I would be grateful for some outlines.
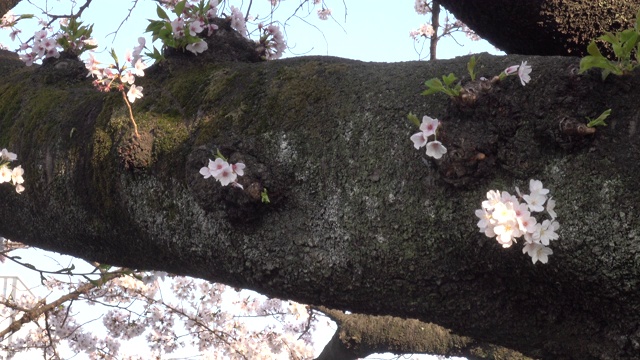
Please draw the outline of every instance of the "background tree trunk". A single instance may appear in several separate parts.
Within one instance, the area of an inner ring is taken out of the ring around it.
[[[407,319],[388,316],[375,316],[356,314],[346,314],[341,311],[322,308],[318,309],[328,316],[338,325],[338,329],[323,351],[316,360],[354,360],[366,357],[375,353],[392,353],[397,354],[414,353],[464,357],[470,360],[488,359],[503,360],[532,360],[514,351],[489,344],[478,343],[471,338],[458,336],[439,326],[412,319]]]
[[[513,1],[509,0],[479,1],[439,0],[442,5],[482,37],[498,48],[510,54],[561,55],[581,56],[586,54],[586,45],[593,39],[609,31],[617,31],[633,26],[637,11],[640,7],[640,1],[630,0],[589,1],[581,0],[531,0]]]
[[[142,139],[134,139],[121,96],[93,90],[81,64],[69,60],[26,68],[8,52],[0,52],[0,143],[18,154],[18,163],[25,167],[26,191],[19,196],[7,185],[0,187],[0,236],[99,262],[194,276],[297,301],[369,314],[410,317],[444,326],[462,336],[515,349],[531,357],[558,359],[637,359],[640,349],[640,259],[637,175],[640,171],[640,140],[636,133],[640,104],[634,99],[640,88],[639,76],[611,77],[604,84],[597,72],[576,76],[577,58],[482,55],[478,76],[491,76],[526,59],[533,67],[532,82],[523,88],[517,78],[508,78],[468,106],[439,95],[420,97],[425,79],[452,72],[463,76],[468,58],[434,62],[369,63],[326,57],[310,57],[263,63],[215,62],[205,57],[177,56],[147,71],[144,97],[133,105]],[[477,231],[475,211],[490,189],[513,191],[514,185],[526,190],[530,178],[542,180],[556,200],[561,228],[548,265],[532,264],[518,244],[506,250]],[[408,137],[417,131],[405,118],[409,111],[439,118],[444,124],[439,138],[449,150],[439,162],[414,149]],[[197,173],[218,149],[232,162],[241,161],[247,165],[246,175],[239,180],[246,190],[223,186]],[[560,123],[597,116],[608,107],[614,109],[608,125],[589,138],[563,134]],[[266,186],[272,204],[261,204],[259,193]]]
[[[431,17],[431,24],[433,28],[433,33],[430,38],[430,53],[429,60],[437,60],[437,46],[439,39],[439,33],[438,35],[440,24],[439,20],[440,12],[440,3],[436,0],[432,1],[432,10],[430,15]]]
[[[18,4],[21,0],[0,0],[0,17],[1,17]]]

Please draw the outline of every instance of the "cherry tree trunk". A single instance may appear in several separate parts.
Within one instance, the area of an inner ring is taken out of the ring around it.
[[[301,302],[367,314],[409,317],[444,326],[463,336],[517,350],[528,356],[549,359],[640,359],[640,230],[638,178],[640,171],[640,140],[638,136],[640,75],[600,79],[598,72],[576,75],[577,58],[481,55],[478,75],[489,77],[525,60],[533,67],[531,83],[523,87],[517,77],[506,78],[469,105],[450,100],[444,95],[421,96],[424,80],[452,72],[464,76],[468,57],[436,62],[369,63],[326,57],[308,57],[269,62],[222,61],[178,55],[150,69],[138,80],[146,95],[132,105],[141,136],[136,139],[121,94],[97,92],[85,76],[84,64],[67,59],[27,68],[10,52],[0,52],[0,145],[18,154],[18,163],[25,169],[25,192],[17,195],[10,185],[0,185],[0,235],[27,244],[104,263],[190,275]],[[530,179],[540,179],[553,195],[561,227],[548,264],[533,264],[519,243],[507,249],[478,231],[475,213],[489,190],[526,190]],[[408,112],[440,118],[443,128],[438,138],[449,151],[438,161],[415,149],[409,137],[418,130],[405,118]],[[232,162],[246,163],[246,174],[237,180],[244,188],[225,186],[198,173],[218,151]],[[566,125],[596,116],[611,107],[609,125],[586,137],[566,132]],[[271,203],[260,202],[265,188]]]

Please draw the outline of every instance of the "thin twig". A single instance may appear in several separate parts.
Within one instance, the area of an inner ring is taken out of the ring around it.
[[[116,41],[115,40],[120,29],[127,20],[128,22],[129,17],[130,17],[133,10],[136,6],[139,0],[134,0],[132,7],[129,10],[128,8],[128,13],[126,17],[124,18],[115,31],[112,32],[107,34],[105,37],[107,37],[113,34],[114,35],[112,43]]]
[[[89,282],[77,288],[78,289],[69,293],[48,304],[44,303],[44,299],[39,302],[40,306],[24,312],[23,316],[13,322],[6,328],[0,332],[0,339],[4,339],[6,335],[10,333],[12,334],[18,331],[25,324],[31,321],[36,321],[42,315],[54,309],[64,303],[73,299],[77,299],[81,294],[85,293],[94,288],[100,286],[114,278],[122,276],[121,272],[113,274],[106,274],[102,277],[94,282]]]
[[[134,126],[135,137],[140,138],[140,136],[138,132],[138,128],[133,116],[132,109],[130,104],[124,91],[123,89],[121,92],[124,100],[127,106],[129,111],[130,119],[132,122]]]

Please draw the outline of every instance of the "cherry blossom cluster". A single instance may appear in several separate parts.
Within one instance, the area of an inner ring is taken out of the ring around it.
[[[145,75],[144,71],[148,66],[143,62],[140,53],[144,49],[145,41],[144,37],[138,39],[139,45],[135,47],[133,51],[129,50],[125,53],[124,60],[125,62],[121,65],[118,58],[112,49],[111,55],[115,62],[102,67],[100,62],[96,60],[92,53],[84,63],[89,72],[87,76],[92,76],[96,79],[92,82],[100,91],[107,92],[112,90],[125,91],[128,87],[127,96],[128,100],[131,104],[137,99],[143,97],[143,87],[134,85],[137,76],[141,77]]]
[[[327,20],[331,15],[332,12],[331,9],[322,7],[324,8],[322,8],[317,10],[317,12],[319,19],[323,20]]]
[[[38,326],[17,332],[9,327],[0,330],[0,340],[12,335],[12,343],[0,343],[0,350],[10,356],[29,349],[38,348],[50,358],[61,358],[58,345],[64,341],[75,354],[85,353],[92,359],[117,358],[139,359],[162,358],[182,347],[195,346],[206,359],[311,359],[313,354],[310,334],[315,328],[317,319],[308,307],[300,304],[243,293],[236,295],[232,302],[228,294],[238,292],[226,286],[186,277],[169,276],[165,273],[134,273],[124,269],[110,269],[109,272],[102,272],[102,276],[116,275],[103,286],[87,286],[88,282],[63,281],[49,277],[45,283],[51,294],[82,292],[76,301],[50,306],[56,302],[24,295],[14,298],[0,298],[0,317],[5,318],[20,318],[20,312],[47,310],[33,320]],[[87,331],[77,317],[78,311],[72,308],[81,300],[92,306],[102,304],[111,308],[102,318],[102,323],[107,332],[106,336],[98,337]],[[152,357],[124,353],[121,342],[144,336],[152,353]],[[258,317],[265,319],[261,326],[250,326],[249,320]],[[167,292],[173,293],[172,300],[167,299]]]
[[[322,5],[321,9],[318,9],[317,12],[319,19],[323,20],[327,20],[331,14],[332,12],[330,8],[325,8],[325,7],[322,0],[313,0],[313,4],[316,5]]]
[[[209,160],[208,166],[201,168],[199,172],[205,179],[212,177],[218,181],[224,186],[231,185],[236,187],[243,188],[243,186],[236,182],[237,177],[244,175],[245,164],[243,163],[229,164],[223,157],[217,157],[215,161]]]
[[[245,19],[240,9],[234,6],[230,6],[231,14],[231,27],[234,29],[244,37],[248,39],[248,31]]]
[[[166,47],[183,48],[197,55],[208,48],[207,42],[200,38],[203,34],[210,37],[219,28],[211,21],[217,16],[219,0],[210,0],[204,8],[204,2],[195,0],[185,1],[174,1],[161,1],[162,6],[174,12],[178,17],[172,21],[164,11],[158,11],[163,20],[159,21],[152,21],[148,28],[155,38],[160,38]],[[280,58],[287,46],[279,27],[273,24],[266,25],[259,23],[257,28],[262,31],[259,41],[258,51],[264,59],[270,60]],[[238,6],[229,6],[231,27],[244,37],[249,39],[249,33],[244,15]],[[167,34],[165,22],[171,25],[171,34]],[[273,7],[278,3],[272,2]]]
[[[48,58],[58,58],[60,55],[59,50],[64,50],[74,54],[78,55],[85,51],[93,49],[97,46],[95,40],[91,38],[92,27],[83,26],[81,22],[71,19],[64,18],[59,20],[59,29],[54,32],[54,28],[44,20],[39,20],[39,24],[42,28],[34,33],[32,41],[22,42],[19,35],[22,31],[15,26],[19,20],[34,18],[32,15],[28,15],[16,16],[10,11],[4,15],[0,23],[0,28],[9,28],[11,31],[9,35],[12,41],[19,40],[21,44],[18,50],[20,54],[20,58],[27,66],[31,66],[34,62]]]
[[[425,115],[419,128],[421,131],[413,135],[410,138],[416,149],[420,149],[421,147],[426,146],[426,154],[436,159],[440,159],[448,150],[443,146],[441,142],[437,141],[437,130],[440,125],[439,120],[431,118]],[[434,141],[428,141],[429,136],[434,136]]]
[[[173,19],[163,10],[159,6],[157,13],[162,19],[158,21],[151,21],[147,29],[152,33],[154,39],[160,39],[163,43],[166,46],[178,49],[185,49],[197,55],[208,49],[207,42],[197,35],[206,33],[206,36],[211,36],[219,27],[212,23],[212,19],[216,17],[218,12],[218,0],[202,1],[186,1],[166,0],[159,2],[163,7],[173,12],[177,17]]]
[[[425,37],[428,38],[434,35],[435,33],[433,26],[430,24],[422,24],[419,28],[410,32],[410,36],[415,40],[417,40],[421,37]]]
[[[555,200],[547,196],[550,190],[543,188],[543,182],[531,179],[529,186],[530,193],[522,195],[517,187],[516,189],[518,196],[512,195],[505,191],[492,190],[487,193],[487,200],[482,202],[482,208],[475,211],[476,216],[480,219],[477,225],[482,233],[489,237],[495,237],[499,244],[506,248],[510,247],[520,237],[524,238],[523,253],[527,253],[531,257],[534,264],[538,261],[542,263],[548,263],[548,256],[554,253],[549,247],[550,242],[559,238],[556,232],[559,228],[559,223],[555,220],[557,215],[555,211]],[[540,223],[532,214],[536,212],[540,213],[545,211],[549,217]]]
[[[277,59],[281,57],[283,53],[286,48],[286,43],[283,35],[278,26],[273,25],[269,25],[265,27],[261,24],[259,24],[259,29],[263,29],[263,35],[260,37],[258,51],[263,58],[267,60]]]
[[[445,11],[445,15],[444,24],[440,24],[442,31],[438,38],[451,35],[457,31],[463,32],[471,40],[475,41],[480,39],[476,33],[459,20],[452,21],[452,19],[447,11]],[[431,38],[435,33],[435,29],[431,23],[426,23],[414,30],[410,31],[410,37],[417,41],[418,41],[422,38]],[[417,14],[426,15],[432,13],[432,6],[431,1],[423,0],[415,0],[414,7]]]
[[[24,181],[23,174],[24,176],[24,171],[20,165],[11,169],[9,165],[13,161],[17,160],[17,154],[10,152],[5,148],[0,151],[0,183],[10,183],[15,186],[16,193],[22,193],[25,189],[23,185]]]

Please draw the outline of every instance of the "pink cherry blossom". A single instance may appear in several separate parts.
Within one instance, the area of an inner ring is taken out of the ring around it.
[[[244,168],[246,167],[244,163],[238,163],[231,165],[233,172],[234,172],[239,176],[243,176],[244,174]]]
[[[134,66],[134,71],[135,75],[139,76],[143,76],[145,75],[144,70],[145,68],[146,70],[147,66],[142,60],[143,59],[138,58]]]
[[[228,166],[219,171],[216,177],[216,179],[224,186],[226,186],[235,181],[237,177],[237,174],[232,170],[231,166]]]
[[[196,36],[196,35],[204,30],[203,26],[204,24],[200,19],[192,21],[189,25],[189,32],[191,36]]]
[[[128,99],[130,103],[134,103],[136,99],[142,98],[143,96],[143,92],[142,94],[143,87],[141,86],[132,85],[129,90],[127,94]]]
[[[208,49],[208,44],[203,40],[193,43],[189,44],[186,46],[186,50],[190,51],[196,55],[203,52]]]
[[[507,75],[512,75],[516,73],[518,71],[519,65],[512,65],[514,66],[509,66],[508,68],[504,70],[504,73]]]
[[[447,151],[447,149],[443,146],[441,142],[437,141],[432,141],[426,144],[426,154],[436,159],[440,159]]]
[[[424,116],[420,128],[421,132],[416,134],[412,135],[410,139],[412,140],[416,149],[418,149],[427,144],[428,137],[435,134],[438,127],[439,123],[438,119],[433,119],[428,116]]]
[[[530,77],[529,74],[530,74],[532,70],[531,66],[527,65],[527,61],[523,61],[519,68],[518,69],[518,75],[520,79],[523,86],[524,86],[530,81]]]
[[[529,256],[531,256],[534,265],[538,260],[545,265],[548,261],[548,256],[553,254],[553,250],[538,243],[529,243],[523,247],[523,253],[528,253]]]

